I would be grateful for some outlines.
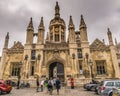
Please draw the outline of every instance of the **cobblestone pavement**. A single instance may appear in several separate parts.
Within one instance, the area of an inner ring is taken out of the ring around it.
[[[14,87],[10,94],[3,94],[0,96],[50,96],[52,95],[49,95],[46,91],[42,92],[36,92],[36,89],[34,88],[30,88],[26,89],[28,88],[20,89],[16,89]],[[83,88],[75,89],[71,89],[73,90],[66,88],[61,88],[59,96],[99,96],[97,95],[93,92],[84,90]],[[54,90],[52,96],[57,96],[58,96],[56,90]]]

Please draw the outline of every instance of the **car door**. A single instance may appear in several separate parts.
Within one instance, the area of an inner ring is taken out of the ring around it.
[[[108,81],[105,86],[106,86],[106,88],[104,92],[105,94],[109,94],[109,93],[112,89],[113,87],[114,89],[114,84],[115,86],[114,81]]]

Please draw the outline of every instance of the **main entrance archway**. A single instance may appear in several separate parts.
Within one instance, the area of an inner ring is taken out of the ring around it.
[[[49,66],[49,78],[52,77],[59,77],[61,81],[64,81],[64,65],[63,64],[58,62],[54,62],[55,63],[51,63]]]

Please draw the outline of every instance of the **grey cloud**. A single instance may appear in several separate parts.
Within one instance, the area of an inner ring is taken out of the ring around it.
[[[120,38],[120,27],[119,29],[120,21],[120,1],[118,0],[59,0],[60,9],[61,17],[65,20],[66,24],[66,28],[68,26],[69,18],[70,15],[74,16],[73,17],[73,21],[77,30],[79,30],[80,19],[80,15],[83,14],[84,16],[84,18],[88,28],[88,36],[91,43],[95,38],[106,39],[107,42],[107,27],[110,27],[114,38],[117,37],[117,40],[120,41],[119,36]],[[56,0],[21,0],[21,2],[16,0],[1,0],[0,3],[0,35],[1,39],[0,42],[1,46],[0,48],[0,52],[2,52],[3,42],[4,44],[4,38],[7,32],[10,32],[10,44],[8,45],[12,46],[13,42],[18,40],[24,43],[25,43],[26,35],[26,28],[29,22],[29,18],[33,16],[33,20],[35,32],[37,32],[37,30],[40,20],[41,16],[45,17],[44,18],[45,29],[47,33],[48,29],[50,20],[54,17],[54,9]],[[9,9],[10,4],[11,5],[13,6],[13,11]],[[14,5],[16,9],[14,10]],[[17,5],[17,9],[16,7]]]

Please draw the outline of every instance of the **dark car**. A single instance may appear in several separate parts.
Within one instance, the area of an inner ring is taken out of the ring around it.
[[[12,89],[12,85],[7,83],[5,80],[0,80],[0,94],[5,93],[3,92],[10,93]]]
[[[99,82],[97,81],[93,81],[84,85],[84,88],[89,91],[95,91],[97,86],[98,86]]]

